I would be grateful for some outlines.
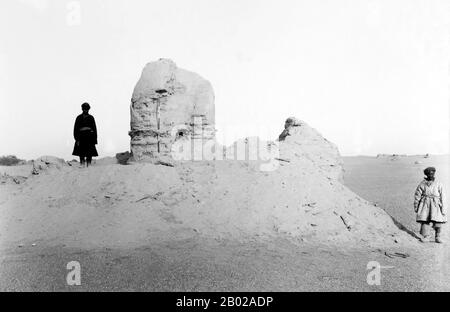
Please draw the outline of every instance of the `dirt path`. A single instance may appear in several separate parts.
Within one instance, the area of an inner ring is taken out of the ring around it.
[[[424,251],[422,255],[424,266],[423,264],[422,270],[424,286],[424,290],[429,291],[450,291],[450,252],[448,244],[440,244],[428,243],[424,247]],[[445,237],[447,242],[449,242],[450,235],[449,235],[447,230]]]
[[[400,249],[384,250],[373,248],[348,249],[344,247],[338,248],[325,245],[297,242],[282,238],[275,238],[269,240],[240,242],[193,239],[148,245],[132,249],[80,249],[63,246],[28,246],[6,250],[2,250],[0,258],[0,290],[5,291],[19,290],[24,291],[130,291],[409,291],[420,290],[419,262],[413,251]],[[78,261],[81,266],[82,286],[67,286],[65,279],[67,273],[66,264],[71,261]],[[371,261],[377,261],[383,266],[393,266],[382,270],[381,285],[368,285],[367,280],[367,264]],[[385,252],[392,255],[396,252],[408,253],[412,256],[405,259],[396,257],[386,257]]]
[[[104,184],[105,190],[96,191],[80,203],[74,199],[73,206],[65,206],[72,197],[44,196],[40,207],[32,196],[27,203],[18,199],[11,205],[1,205],[19,192],[15,183],[4,185],[0,208],[0,213],[11,218],[0,220],[4,230],[1,234],[0,255],[0,290],[73,291],[109,291],[113,290],[144,291],[402,291],[449,290],[448,245],[427,244],[422,245],[394,243],[376,246],[366,236],[350,249],[349,242],[335,245],[320,243],[310,238],[303,240],[293,240],[278,232],[245,240],[207,239],[197,231],[181,232],[179,236],[157,236],[153,222],[159,220],[157,214],[149,216],[148,212],[159,211],[149,209],[143,201],[130,213],[129,204],[138,201],[142,194],[125,193],[123,176],[114,177],[115,170],[108,170],[107,175],[93,175],[106,181],[120,181],[118,185]],[[416,230],[411,205],[412,192],[422,177],[420,170],[425,164],[413,166],[414,160],[408,159],[393,163],[386,160],[356,158],[346,162],[346,184],[365,199],[376,203],[412,231]],[[78,261],[82,269],[82,286],[68,287],[65,280],[67,272],[66,266],[69,261]],[[368,263],[374,261],[382,266],[379,285],[367,284]],[[39,184],[33,184],[24,194],[36,193],[52,184],[57,189],[62,183],[52,183],[53,175],[42,175]],[[153,188],[142,193],[153,195],[161,183],[151,184],[159,168],[144,167],[152,171],[140,177],[154,177],[151,181],[138,184]],[[78,172],[67,170],[64,180],[75,174],[70,187],[77,186],[86,171]],[[171,227],[175,219],[168,215],[162,215]],[[430,159],[440,172],[444,171],[442,164]],[[134,167],[127,167],[128,173],[134,177]],[[91,188],[82,192],[90,195]],[[157,209],[160,203],[152,203]],[[163,182],[171,177],[164,176]]]
[[[345,184],[357,194],[370,201],[376,203],[402,224],[409,230],[418,233],[418,228],[412,206],[414,190],[423,177],[422,170],[429,166],[437,167],[437,177],[444,186],[444,190],[450,190],[450,168],[448,156],[431,156],[430,158],[416,157],[410,157],[401,157],[395,160],[388,158],[360,157],[345,157],[344,160],[346,173],[345,178]],[[444,236],[447,243],[442,245],[433,243],[424,243],[417,252],[417,259],[420,269],[420,289],[426,291],[450,291],[450,232],[447,225],[444,229]],[[411,271],[415,269],[411,268],[405,271]]]

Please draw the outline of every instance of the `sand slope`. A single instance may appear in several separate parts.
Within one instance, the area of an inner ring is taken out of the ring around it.
[[[397,228],[387,213],[353,193],[340,182],[340,157],[330,150],[330,146],[320,143],[321,136],[304,134],[314,130],[296,128],[286,140],[280,143],[280,157],[289,161],[280,161],[277,170],[265,172],[260,170],[261,161],[213,161],[176,163],[174,167],[144,163],[133,163],[129,165],[112,164],[111,159],[99,160],[95,166],[81,170],[75,164],[49,157],[37,160],[32,164],[16,167],[1,167],[0,235],[2,247],[39,240],[80,247],[125,246],[135,246],[144,245],[148,242],[191,238],[199,235],[210,238],[243,240],[258,237],[262,238],[281,235],[297,240],[326,242],[332,244],[349,244],[353,246],[399,244],[408,245],[416,243],[413,238]],[[320,151],[321,147],[330,153]]]

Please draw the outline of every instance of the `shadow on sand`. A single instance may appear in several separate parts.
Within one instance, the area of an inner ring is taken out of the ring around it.
[[[401,230],[405,232],[415,238],[419,240],[420,240],[420,237],[413,231],[407,228],[393,217],[392,216],[388,214],[396,226]]]

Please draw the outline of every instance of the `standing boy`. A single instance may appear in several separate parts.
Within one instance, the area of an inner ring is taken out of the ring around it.
[[[441,183],[435,181],[435,177],[436,169],[433,167],[429,167],[424,170],[425,178],[418,186],[415,193],[414,207],[416,214],[416,220],[420,225],[421,242],[429,242],[429,226],[431,225],[435,231],[435,243],[443,243],[441,233],[443,224],[447,222],[446,209],[444,197],[443,187]]]

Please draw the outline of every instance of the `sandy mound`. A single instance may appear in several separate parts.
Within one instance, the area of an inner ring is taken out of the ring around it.
[[[1,216],[0,236],[3,245],[25,241],[43,240],[82,246],[125,246],[145,244],[156,239],[184,238],[199,235],[211,237],[240,239],[278,235],[285,235],[294,239],[326,241],[332,243],[372,244],[411,243],[413,239],[397,228],[385,212],[359,197],[340,183],[342,169],[339,154],[336,147],[303,122],[285,127],[288,133],[279,143],[280,159],[277,170],[263,172],[259,169],[263,161],[231,161],[177,162],[173,167],[148,163],[132,163],[127,166],[112,164],[110,160],[98,162],[96,166],[86,169],[81,169],[58,159],[44,158],[35,161],[24,182],[0,185],[1,199],[0,206]],[[31,174],[37,167],[40,174]]]
[[[302,170],[302,165],[306,162],[315,167],[319,170],[321,175],[325,176],[329,179],[343,181],[343,163],[338,150],[337,146],[326,139],[316,130],[307,125],[306,123],[293,117],[289,117],[285,124],[285,129],[278,139],[283,143],[280,146],[280,154],[283,159],[288,159],[294,165],[300,166],[297,170]]]

